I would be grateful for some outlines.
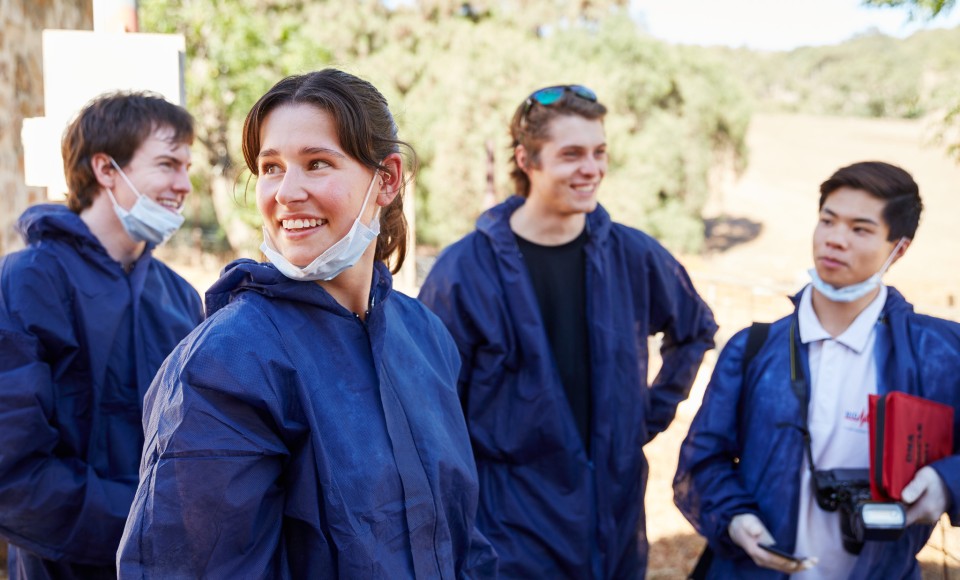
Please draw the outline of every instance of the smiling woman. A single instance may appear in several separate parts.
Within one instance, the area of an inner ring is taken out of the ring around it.
[[[367,82],[334,69],[283,79],[255,104],[244,125],[244,157],[257,179],[257,204],[263,220],[264,252],[270,263],[241,260],[231,264],[207,295],[208,320],[172,354],[145,401],[147,441],[140,483],[118,556],[121,577],[493,577],[497,557],[474,527],[478,491],[474,461],[456,390],[460,360],[456,347],[440,321],[416,301],[392,290],[388,259],[398,268],[403,261],[405,230],[402,214],[403,161],[393,119],[381,94]]]
[[[336,283],[329,283],[358,261],[373,262],[375,248],[369,244],[379,233],[379,207],[388,205],[396,198],[402,163],[398,152],[388,153],[376,168],[368,168],[342,151],[337,136],[337,128],[330,113],[305,104],[279,106],[266,117],[259,131],[262,143],[256,162],[258,208],[264,219],[264,253],[286,276],[299,280],[320,280],[339,287],[353,272],[347,273]],[[361,281],[369,279],[360,268]],[[370,202],[376,186],[376,196]]]

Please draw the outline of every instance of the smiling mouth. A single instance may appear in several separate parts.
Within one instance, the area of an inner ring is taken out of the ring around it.
[[[286,230],[293,231],[316,227],[319,225],[323,225],[327,223],[327,220],[321,219],[288,219],[286,220],[281,220],[282,227]]]
[[[160,205],[174,212],[179,212],[181,205],[181,203],[175,200],[165,199],[160,199],[158,202]]]

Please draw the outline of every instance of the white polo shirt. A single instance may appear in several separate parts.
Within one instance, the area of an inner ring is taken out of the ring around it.
[[[808,418],[813,460],[817,470],[840,468],[869,468],[868,395],[877,393],[877,366],[874,355],[877,324],[887,297],[887,288],[882,284],[877,296],[842,334],[833,339],[823,328],[812,307],[812,288],[809,284],[803,291],[798,312],[800,341],[808,346],[811,393]],[[818,557],[819,563],[813,568],[790,577],[803,580],[847,578],[854,567],[857,557],[843,550],[840,528],[840,513],[823,511],[816,502],[807,456],[804,450],[795,554]]]

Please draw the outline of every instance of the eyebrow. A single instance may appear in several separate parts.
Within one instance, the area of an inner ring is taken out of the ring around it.
[[[346,155],[336,150],[323,147],[303,147],[298,151],[299,155],[304,156],[323,154],[331,155],[342,159],[346,158]],[[279,155],[279,151],[275,149],[265,149],[258,154],[257,159]]]
[[[879,226],[880,224],[876,221],[872,219],[863,217],[855,217],[850,220],[856,223],[865,223],[874,225]],[[832,217],[835,217],[839,218],[840,216],[835,212],[826,207],[825,207],[820,211],[827,214]]]
[[[187,164],[188,165],[192,163],[192,159],[183,160],[173,154],[167,153],[162,153],[155,156],[155,161],[167,161],[175,163],[181,165]]]
[[[567,144],[558,146],[556,150],[558,153],[573,152],[589,152],[594,151],[601,148],[605,148],[606,145],[589,146],[577,144]]]

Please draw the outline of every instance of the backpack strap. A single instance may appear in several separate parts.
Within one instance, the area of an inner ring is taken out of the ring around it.
[[[742,367],[744,375],[749,364],[758,353],[764,344],[769,333],[771,323],[759,322],[754,322],[751,326],[748,332],[747,341],[745,346]]]

